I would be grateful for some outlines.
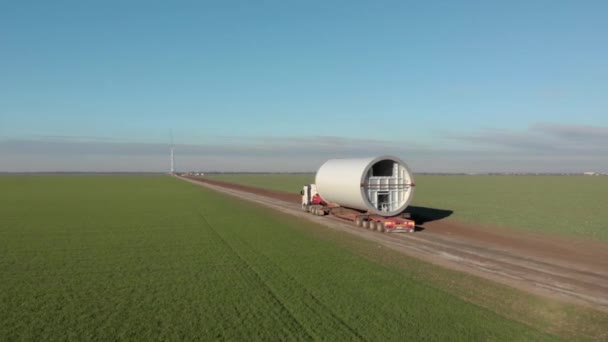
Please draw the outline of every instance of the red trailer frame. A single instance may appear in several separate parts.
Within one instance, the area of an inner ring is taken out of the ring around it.
[[[314,215],[322,216],[330,214],[336,217],[353,222],[356,226],[381,232],[406,232],[411,233],[415,231],[416,226],[415,221],[410,218],[408,213],[397,216],[388,217],[367,213],[363,213],[350,209],[341,207],[337,205],[327,204],[325,205],[311,205],[307,207],[307,210]]]

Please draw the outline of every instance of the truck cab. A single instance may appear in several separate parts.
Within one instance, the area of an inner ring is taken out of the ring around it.
[[[308,211],[310,206],[313,205],[321,204],[323,203],[319,195],[315,184],[307,184],[303,186],[301,193],[302,197],[302,208],[304,211]]]

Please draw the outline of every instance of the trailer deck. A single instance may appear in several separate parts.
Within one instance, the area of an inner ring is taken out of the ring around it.
[[[410,219],[409,215],[403,214],[398,216],[386,217],[368,213],[363,213],[352,209],[341,207],[337,205],[327,204],[329,205],[316,205],[306,206],[306,210],[310,212],[311,214],[321,216],[328,215],[332,215],[339,218],[353,222],[356,226],[381,232],[392,233],[404,232],[413,233],[415,230],[416,225],[414,220]]]

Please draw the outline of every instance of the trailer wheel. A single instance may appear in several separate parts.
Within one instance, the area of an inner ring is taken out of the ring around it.
[[[317,208],[315,207],[311,207],[310,212],[311,214],[316,215],[317,215]]]
[[[386,232],[385,224],[382,222],[377,222],[376,226],[376,230],[383,233]]]
[[[376,229],[376,222],[374,221],[370,221],[370,227],[369,229],[373,231],[377,230]]]
[[[356,217],[355,221],[355,225],[358,227],[362,227],[363,225],[363,221],[361,217]]]
[[[325,215],[325,211],[321,208],[318,209],[318,214],[319,216],[323,216]]]
[[[370,221],[366,219],[364,219],[362,223],[363,228],[368,229],[370,229]]]

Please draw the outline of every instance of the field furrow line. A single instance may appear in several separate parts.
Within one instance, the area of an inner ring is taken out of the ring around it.
[[[312,341],[319,338],[312,332],[301,322],[300,322],[296,316],[284,302],[271,286],[267,283],[256,269],[218,232],[202,213],[198,213],[200,217],[220,243],[227,247],[228,250],[240,260],[242,264],[246,266],[252,273],[256,281],[261,284],[267,289],[267,293],[272,297],[273,301],[281,307],[288,314],[291,321],[301,328]]]
[[[342,318],[326,305],[305,286],[301,283],[289,273],[284,270],[272,260],[272,259],[262,252],[248,244],[242,239],[235,238],[250,251],[256,254],[257,257],[261,259],[263,265],[270,265],[269,270],[272,274],[267,275],[272,279],[279,279],[283,278],[290,284],[295,284],[299,290],[301,295],[294,297],[306,302],[305,298],[310,298],[313,303],[306,303],[307,307],[319,315],[328,314],[330,319],[342,326],[351,334],[360,340],[365,341],[365,337],[361,335],[358,331],[351,326]]]

